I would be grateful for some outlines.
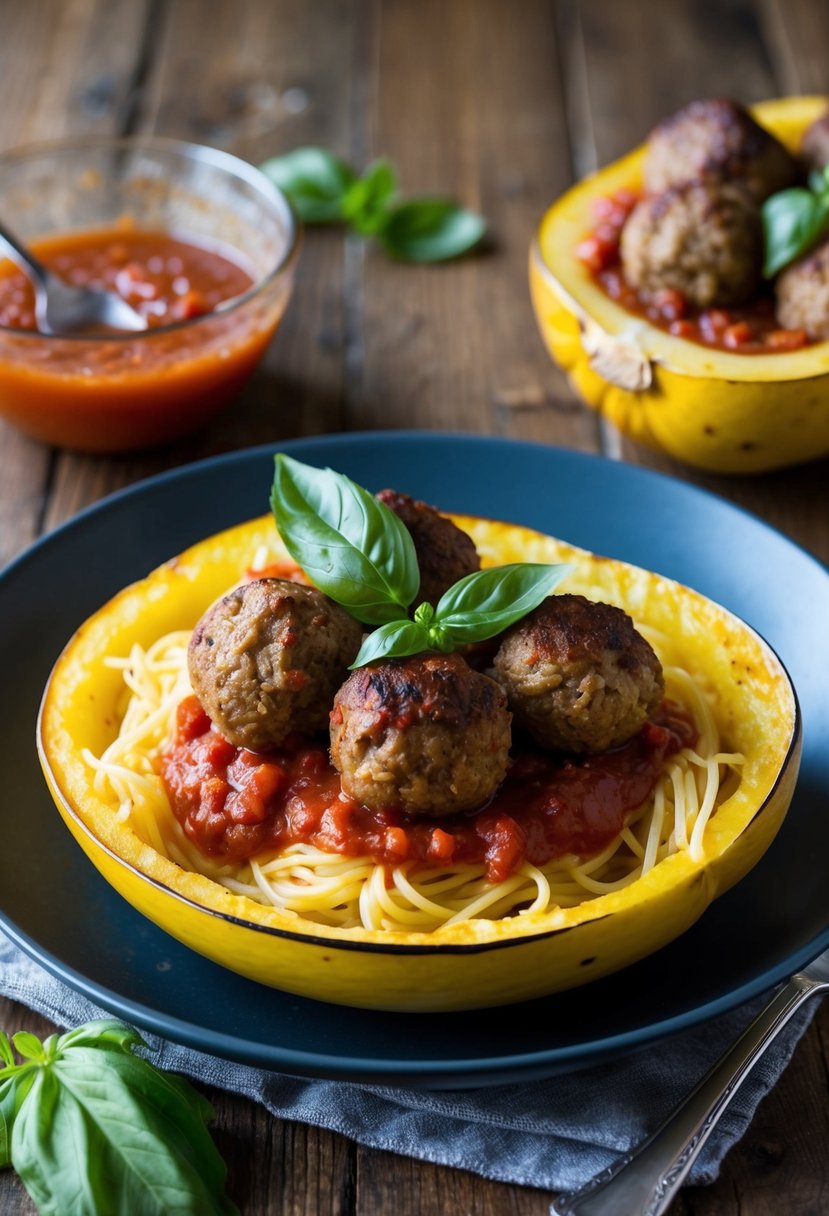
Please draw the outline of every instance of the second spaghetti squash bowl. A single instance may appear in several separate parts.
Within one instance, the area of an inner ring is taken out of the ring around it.
[[[604,415],[627,436],[689,465],[716,473],[753,474],[823,457],[829,452],[829,342],[817,341],[802,349],[768,354],[743,354],[710,347],[671,334],[620,306],[603,291],[575,251],[590,228],[594,205],[621,190],[641,191],[646,149],[644,144],[575,185],[549,208],[542,220],[530,253],[529,278],[534,311],[547,349],[585,404]],[[827,97],[777,98],[752,107],[753,117],[795,154],[805,131],[826,109]]]
[[[208,606],[242,578],[257,553],[277,562],[284,554],[271,517],[239,526],[202,542],[113,598],[78,630],[58,660],[45,691],[38,726],[38,748],[47,783],[68,829],[111,885],[137,909],[190,948],[258,982],[320,1000],[360,1007],[413,1011],[446,1011],[506,1004],[574,987],[625,967],[673,940],[696,920],[712,900],[748,872],[772,842],[792,798],[802,737],[795,693],[779,659],[749,627],[707,599],[656,574],[592,555],[525,528],[465,517],[453,518],[473,538],[485,566],[521,561],[570,563],[572,569],[561,589],[623,607],[655,642],[663,664],[679,663],[693,673],[711,709],[725,747],[742,756],[738,774],[723,787],[723,799],[707,823],[696,855],[682,848],[627,885],[569,907],[462,921],[430,932],[336,927],[255,901],[169,859],[97,790],[88,756],[100,756],[118,732],[124,701],[123,671],[109,661],[174,630],[190,630]]]

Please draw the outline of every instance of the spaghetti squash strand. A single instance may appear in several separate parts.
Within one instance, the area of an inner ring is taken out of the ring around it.
[[[122,671],[126,689],[120,730],[99,758],[85,752],[82,759],[94,770],[94,791],[142,841],[185,868],[198,871],[235,894],[321,924],[345,928],[431,932],[440,927],[482,917],[495,918],[567,908],[628,886],[672,853],[686,849],[696,860],[704,855],[705,829],[721,798],[722,775],[739,769],[743,756],[721,750],[715,719],[704,691],[688,672],[676,666],[665,667],[667,695],[691,712],[700,734],[694,747],[683,748],[666,762],[652,799],[631,816],[621,835],[596,857],[563,857],[538,867],[525,862],[503,882],[488,882],[483,864],[434,865],[409,862],[394,867],[374,862],[371,858],[342,856],[303,842],[241,864],[206,857],[190,842],[173,814],[157,769],[158,758],[173,737],[177,705],[191,692],[186,664],[188,634],[181,630],[160,638],[145,651],[134,645],[127,658],[110,658],[107,664]]]

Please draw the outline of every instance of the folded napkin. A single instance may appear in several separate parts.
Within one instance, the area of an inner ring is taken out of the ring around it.
[[[147,1035],[154,1064],[261,1103],[276,1117],[321,1126],[372,1147],[473,1171],[492,1179],[556,1191],[575,1189],[652,1132],[748,1023],[764,1002],[759,1001],[618,1061],[544,1080],[472,1090],[426,1091],[292,1077],[226,1061]],[[691,1172],[688,1180],[697,1184],[713,1181],[726,1152],[744,1133],[761,1099],[779,1078],[813,1013],[816,1002],[810,1002],[793,1020],[747,1078]],[[0,933],[0,993],[40,1012],[65,1029],[107,1014],[51,976]]]

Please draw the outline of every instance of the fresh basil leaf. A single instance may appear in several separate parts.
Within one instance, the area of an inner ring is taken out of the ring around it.
[[[287,196],[302,219],[310,225],[345,221],[362,236],[376,236],[388,254],[400,260],[414,262],[434,262],[456,257],[473,247],[482,238],[486,226],[482,217],[446,199],[413,199],[395,203],[397,175],[393,165],[385,159],[376,161],[359,177],[345,161],[318,147],[303,147],[265,161],[259,167]]]
[[[379,160],[369,167],[363,176],[352,183],[343,199],[342,210],[343,217],[361,235],[370,236],[376,233],[383,223],[388,205],[397,190],[397,176],[391,164],[386,160]]]
[[[346,163],[326,150],[318,147],[301,147],[281,156],[270,158],[260,165],[260,169],[287,196],[297,212],[306,223],[313,224],[334,222],[343,218],[343,202],[355,179],[354,173]]]
[[[10,1149],[10,1130],[15,1110],[14,1102],[16,1077],[9,1075],[11,1070],[17,1075],[20,1071],[15,1062],[10,1040],[4,1032],[0,1031],[0,1060],[3,1066],[0,1076],[0,1171],[11,1164]]]
[[[10,1076],[5,1073],[0,1080],[0,1170],[12,1164],[11,1149],[12,1129],[18,1112],[41,1069],[38,1065],[27,1063],[14,1066],[14,1075]]]
[[[529,613],[545,599],[572,567],[563,564],[551,565],[519,563],[474,572],[456,583],[442,596],[436,607],[433,628],[439,630],[456,646],[482,641],[494,636]]]
[[[4,1112],[2,1094],[0,1094],[0,1171],[10,1167],[11,1163],[10,1138],[10,1121],[6,1116]]]
[[[0,1063],[6,1067],[13,1067],[15,1063],[11,1042],[6,1032],[0,1031]]]
[[[765,249],[764,276],[769,278],[808,251],[821,235],[829,219],[829,199],[799,186],[773,195],[763,203],[762,214]]]
[[[63,1034],[59,1040],[59,1047],[62,1051],[69,1047],[84,1045],[91,1045],[103,1049],[113,1047],[125,1052],[137,1047],[147,1047],[146,1043],[134,1028],[114,1019],[101,1018],[93,1020]]]
[[[271,503],[279,532],[290,554],[319,589],[339,603],[362,623],[379,625],[406,617],[406,610],[417,594],[420,578],[414,544],[404,524],[390,509],[344,475],[309,466],[279,453],[276,458]]]
[[[351,666],[352,671],[383,658],[405,657],[421,653],[432,649],[429,630],[418,622],[410,620],[402,620],[388,623],[375,630],[365,638],[359,652]]]
[[[12,1040],[16,1051],[25,1059],[41,1063],[45,1058],[45,1044],[32,1033],[24,1031],[15,1033]]]
[[[11,1135],[11,1161],[43,1216],[99,1216],[103,1212],[135,1216],[232,1216],[237,1208],[224,1194],[225,1168],[205,1125],[212,1114],[210,1106],[188,1083],[159,1071],[145,1059],[119,1047],[115,1033],[107,1035],[105,1051],[76,1039],[66,1046],[66,1037],[57,1041],[55,1055],[46,1068],[31,1066],[33,1081],[13,1120]],[[123,1042],[132,1044],[137,1036],[127,1034]]]
[[[16,1096],[18,1084],[18,1077],[0,1080],[0,1171],[11,1165],[11,1130],[16,1112]]]
[[[388,209],[377,235],[386,252],[396,259],[411,262],[433,262],[451,259],[466,252],[482,239],[487,226],[481,216],[459,206],[450,200],[434,199],[413,199],[400,202]]]

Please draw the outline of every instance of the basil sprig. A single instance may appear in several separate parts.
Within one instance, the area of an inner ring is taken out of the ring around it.
[[[361,622],[379,627],[366,637],[352,667],[357,668],[382,658],[408,656],[428,651],[451,652],[463,646],[491,638],[533,610],[546,598],[569,570],[567,565],[519,563],[474,572],[451,586],[435,606],[423,603],[409,616],[409,610],[419,590],[420,576],[414,544],[407,528],[393,511],[350,479],[330,469],[320,470],[278,453],[271,500],[276,523],[288,552],[319,589],[344,607]]]
[[[490,639],[519,620],[546,598],[569,570],[569,566],[520,563],[475,572],[460,580],[446,592],[435,607],[425,603],[417,606],[413,620],[397,620],[383,626],[366,638],[352,666],[356,668],[385,657],[403,657],[429,651],[452,652],[465,645]]]
[[[768,279],[809,251],[819,240],[829,225],[829,167],[811,174],[808,187],[795,187],[777,193],[769,197],[762,206],[765,253],[763,273]]]
[[[115,1020],[101,1019],[43,1041],[25,1031],[10,1038],[0,1031],[0,1168],[13,1166],[42,1216],[99,1216],[103,1213],[129,1212],[131,1216],[238,1216],[237,1208],[224,1194],[226,1168],[205,1126],[213,1116],[211,1105],[185,1080],[161,1071],[133,1050],[145,1044],[135,1031]],[[15,1063],[12,1041],[23,1061]]]
[[[345,162],[323,148],[303,147],[265,161],[260,168],[287,196],[302,219],[309,224],[345,223],[362,236],[376,238],[389,256],[399,260],[413,262],[433,262],[451,259],[465,253],[481,240],[486,228],[484,218],[448,199],[434,198],[399,199],[398,194],[398,176],[392,164],[384,159],[374,162],[360,176]]]

